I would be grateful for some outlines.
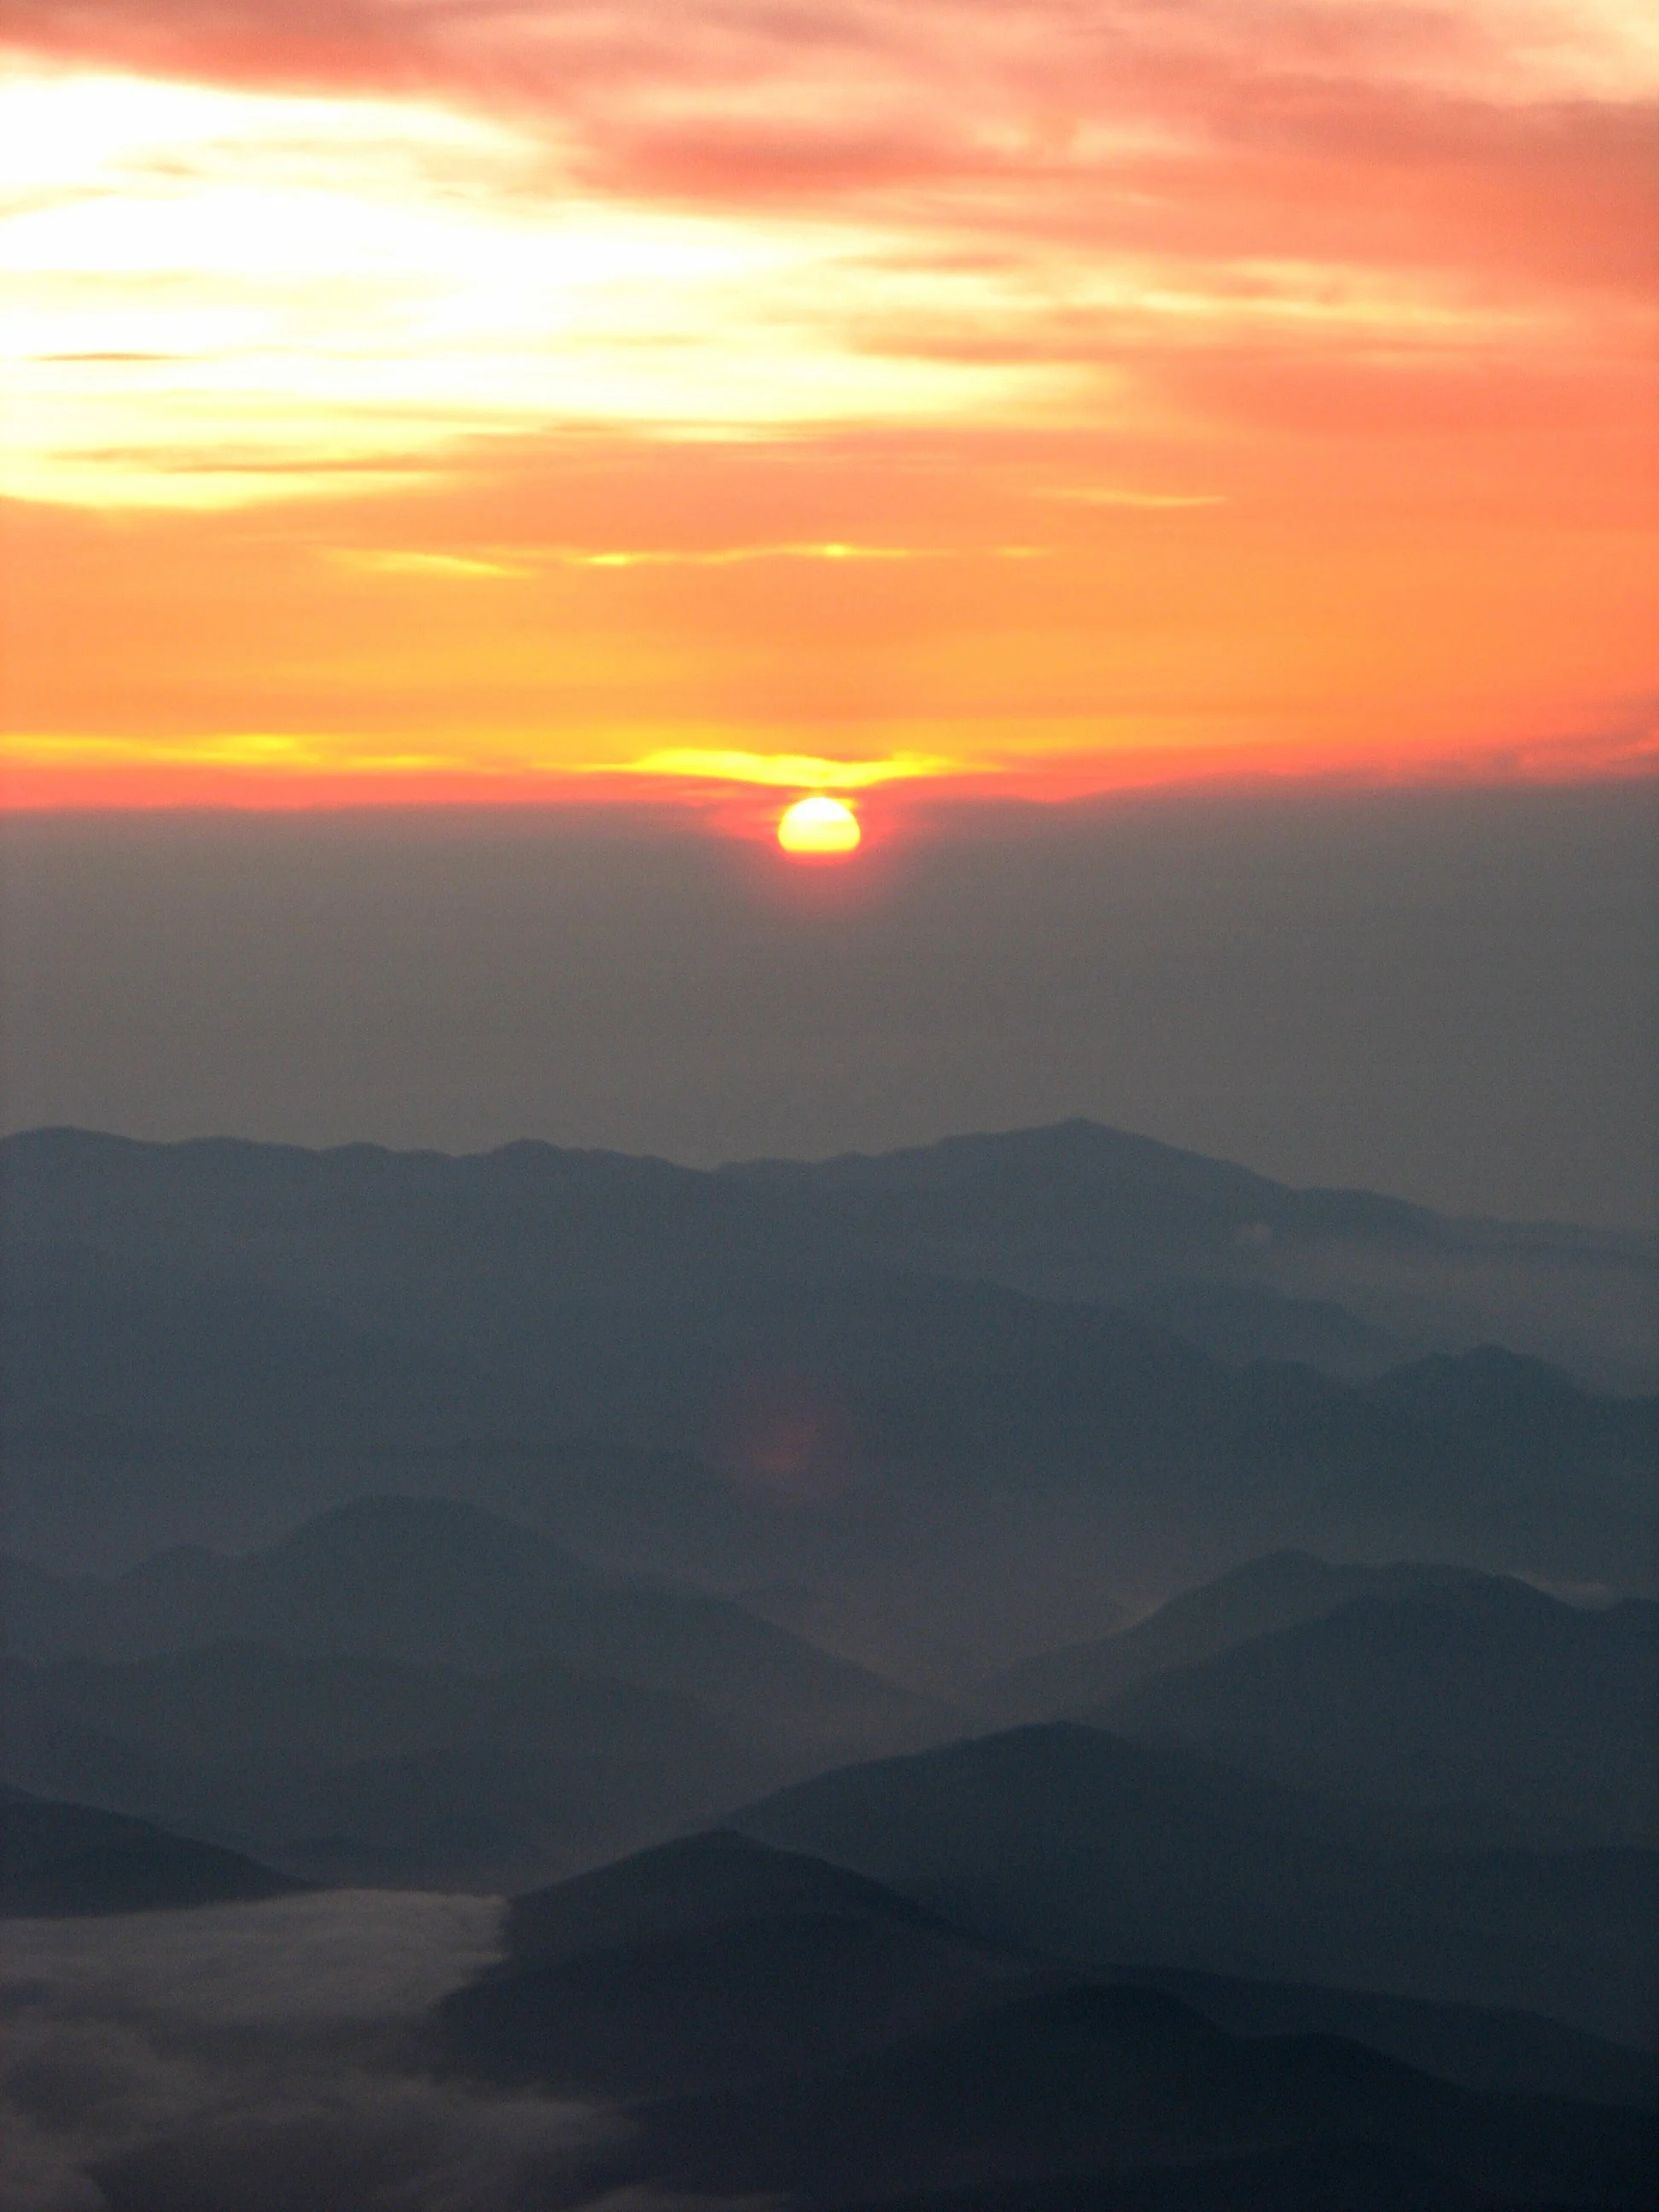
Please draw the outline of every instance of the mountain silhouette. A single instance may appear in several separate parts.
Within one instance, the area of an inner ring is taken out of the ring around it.
[[[178,1551],[123,1577],[59,1581],[33,1570],[18,1575],[12,1598],[7,1772],[25,1786],[196,1829],[268,1856],[297,1873],[346,1880],[522,1881],[587,1866],[709,1818],[727,1804],[854,1752],[953,1733],[953,1717],[721,1600],[593,1575],[548,1539],[452,1500],[376,1498],[338,1507],[270,1547],[240,1558]]]
[[[1094,1967],[1153,1966],[1533,2011],[1624,2045],[1651,2045],[1659,1936],[1650,1900],[1659,1855],[1642,1849],[1555,1851],[1436,1848],[1389,1840],[1351,1807],[1170,1747],[1139,1744],[1073,1723],[1029,1727],[840,1770],[787,1789],[730,1817],[729,1824],[774,1844],[823,1856],[896,1888],[988,1939]]]
[[[1303,1551],[1289,1549],[1250,1561],[1194,1589],[1182,1592],[1140,1620],[1106,1638],[1037,1656],[976,1686],[975,1700],[988,1711],[1010,1718],[1050,1719],[1079,1713],[1105,1703],[1134,1682],[1169,1668],[1191,1665],[1265,1633],[1322,1617],[1358,1597],[1417,1591],[1471,1579],[1471,1570],[1401,1564],[1385,1565],[1334,1565]]]
[[[965,1934],[882,1887],[807,1856],[778,1851],[730,1832],[713,1832],[672,1843],[514,1902],[508,1919],[508,1960],[442,2005],[446,2044],[453,2056],[490,2075],[563,2091],[625,2098],[683,2094],[786,2075],[957,2017],[1036,1972],[1030,1961]]]
[[[1040,1293],[985,1256],[999,1237],[1106,1237],[1152,1267],[1154,1238],[1260,1277],[1267,1251],[1444,1254],[1523,1249],[1548,1263],[1640,1272],[1640,1254],[1563,1232],[1475,1230],[1363,1194],[1299,1192],[1085,1124],[823,1168],[716,1174],[529,1144],[471,1158],[207,1142],[170,1146],[40,1131],[0,1146],[9,1212],[4,1417],[15,1546],[35,1565],[84,1566],[88,1528],[122,1560],[179,1542],[255,1544],[325,1506],[396,1488],[492,1504],[622,1573],[670,1573],[714,1595],[793,1587],[805,1595],[779,1618],[823,1623],[848,1656],[939,1689],[1098,1623],[1114,1597],[1164,1591],[1285,1546],[1375,1562],[1412,1555],[1638,1593],[1653,1587],[1653,1514],[1638,1473],[1653,1413],[1562,1385],[1577,1412],[1539,1428],[1523,1461],[1502,1379],[1449,1392],[1416,1380],[1358,1383],[1283,1363],[1232,1367],[1164,1325],[1044,1275]],[[1516,1362],[1517,1403],[1534,1404],[1537,1372]]]
[[[1367,2143],[1380,2145],[1451,2183],[1518,2202],[1645,2204],[1659,2135],[1648,2118],[1558,2100],[1485,2097],[1437,2081],[1334,2038],[1235,2039],[1158,1992],[1087,1984],[1014,1995],[960,2021],[782,2081],[630,2111],[635,2142],[618,2160],[619,2170],[702,2192],[788,2189],[815,2206],[1039,2180],[1128,2179],[1146,2168]]]
[[[40,1799],[9,1787],[0,1790],[0,1913],[9,1917],[75,1917],[254,1901],[302,1891],[310,1885],[283,1875],[236,1852],[83,1805]]]
[[[1237,1645],[1195,1665],[1140,1680],[1088,1715],[1102,1725],[1145,1741],[1173,1743],[1378,1806],[1440,1809],[1489,1835],[1562,1844],[1659,1841],[1659,1778],[1651,1753],[1659,1737],[1659,1606],[1633,1601],[1595,1612],[1565,1605],[1523,1584],[1484,1577],[1424,1579],[1414,1588],[1398,1595],[1367,1595],[1316,1618]]]

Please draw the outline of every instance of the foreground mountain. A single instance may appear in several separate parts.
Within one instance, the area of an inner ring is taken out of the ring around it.
[[[1566,2028],[1538,2014],[1406,1998],[1364,1990],[1256,1981],[1164,1969],[1119,1969],[1113,1979],[1162,1990],[1218,2026],[1240,2035],[1332,2035],[1383,2053],[1419,2071],[1476,2090],[1552,2096],[1651,2112],[1659,2106],[1659,2048],[1638,2049]]]
[[[1565,1605],[1521,1583],[1473,1577],[1425,1584],[1398,1595],[1369,1595],[1318,1618],[1251,1640],[1194,1666],[1144,1679],[1084,1717],[1141,1741],[1176,1744],[1379,1808],[1406,1808],[1492,1840],[1522,1837],[1542,1844],[1659,1842],[1659,1607],[1633,1601],[1595,1612]]]
[[[1650,2122],[1605,2108],[1609,2081],[1652,2086],[1633,2054],[1612,2051],[1600,2107],[1529,2094],[1474,2095],[1327,2034],[1285,2036],[1261,2020],[1241,2039],[1165,1992],[1080,1977],[1039,1956],[977,1939],[892,1890],[815,1858],[718,1832],[690,1838],[515,1901],[507,1924],[507,1957],[441,2007],[444,2046],[453,2065],[493,2081],[623,2099],[629,2110],[627,2144],[588,2177],[593,2189],[643,2185],[708,2192],[786,2191],[811,2205],[1018,2181],[1026,2189],[1089,2176],[1098,2204],[1152,2185],[1147,2168],[1161,2168],[1167,2204],[1275,2203],[1237,2192],[1320,2171],[1335,2203],[1492,2203],[1495,2190],[1524,2202],[1635,2203],[1659,2136]],[[1482,2021],[1438,2022],[1437,2007],[1397,2007],[1478,2065]],[[1533,2051],[1487,2047],[1497,2066],[1551,2071],[1547,2025],[1532,2021]],[[1208,1992],[1212,2004],[1270,2005],[1276,1994],[1241,1984]],[[1374,2198],[1347,2192],[1344,2177],[1384,2184]],[[1279,1991],[1279,2004],[1318,2004],[1322,1993]],[[1364,2002],[1323,1992],[1327,2006]]]
[[[794,2074],[966,2014],[1036,1972],[1030,1961],[957,1929],[892,1891],[810,1857],[781,1852],[727,1832],[678,1841],[514,1902],[508,1922],[508,1960],[442,2007],[447,2047],[458,2060],[495,2078],[532,2082],[564,2093],[629,2099],[690,2094]]]
[[[59,1917],[179,1909],[205,1905],[253,1901],[294,1893],[308,1887],[231,1850],[83,1805],[43,1800],[9,1788],[0,1791],[0,1915]]]
[[[1205,2160],[1261,2159],[1271,2182],[1273,2156],[1379,2143],[1434,2178],[1516,2203],[1641,2205],[1648,2203],[1659,2135],[1646,2117],[1555,2100],[1477,2097],[1334,2039],[1234,2039],[1159,1993],[1085,1984],[1012,1996],[963,2021],[799,2076],[725,2094],[633,2109],[635,2141],[619,2170],[699,2191],[790,2191],[809,2205],[829,2205],[1004,2183],[1089,2179],[1096,2185]],[[1346,2160],[1339,2155],[1326,2171],[1335,2180]]]
[[[507,1920],[504,1960],[441,2006],[445,2045],[456,2063],[492,2079],[631,2099],[774,2080],[961,2018],[1015,1993],[1072,1984],[1076,1973],[1045,1957],[973,1936],[895,1890],[823,1861],[723,1829],[675,1841],[513,1901]],[[1112,1980],[1160,1990],[1235,2034],[1339,2034],[1464,2087],[1650,2107],[1659,2100],[1659,2055],[1641,2053],[1534,2016],[1326,1989],[1118,1966]]]
[[[1173,1748],[1144,1745],[1071,1724],[1027,1728],[825,1774],[743,1810],[729,1824],[779,1847],[816,1854],[892,1887],[993,1941],[1095,1967],[1148,1966],[1348,1989],[1535,2013],[1624,2045],[1652,2045],[1659,1973],[1659,1855],[1649,1850],[1442,1850],[1387,1841],[1352,1809]]]

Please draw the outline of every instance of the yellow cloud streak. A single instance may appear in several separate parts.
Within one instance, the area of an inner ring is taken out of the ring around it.
[[[889,782],[964,772],[966,764],[954,757],[901,752],[877,759],[844,761],[809,755],[763,754],[732,750],[678,748],[654,752],[634,762],[602,768],[597,772],[823,790],[858,790]]]
[[[657,566],[722,568],[771,560],[902,561],[930,557],[926,550],[829,542],[744,546],[703,550],[556,549],[542,556],[556,565],[578,568],[611,568]]]
[[[525,580],[544,567],[611,571],[650,568],[721,568],[773,562],[880,562],[969,559],[1024,560],[1045,557],[1050,548],[1029,545],[928,548],[827,541],[775,543],[701,550],[556,547],[514,548],[509,556],[368,550],[335,550],[326,556],[334,565],[366,574],[437,579]]]
[[[477,556],[420,551],[336,550],[327,556],[334,565],[356,572],[378,575],[467,580],[525,580],[534,574],[534,570],[521,564]]]
[[[363,736],[246,732],[215,733],[181,738],[29,732],[0,735],[0,767],[70,769],[217,769],[283,775],[465,775],[489,780],[493,777],[621,775],[688,781],[719,781],[804,790],[859,790],[889,782],[967,772],[968,763],[950,756],[906,750],[856,761],[802,754],[770,754],[714,746],[659,749],[632,760],[547,759],[532,738],[503,739],[479,750],[389,749]]]
[[[1075,486],[1038,487],[1034,495],[1046,499],[1090,506],[1152,511],[1208,507],[1229,503],[1226,494],[1179,494],[1142,491],[1109,487]]]
[[[73,769],[216,769],[267,771],[275,775],[325,772],[343,774],[489,772],[495,766],[458,753],[377,750],[362,738],[329,734],[255,732],[218,732],[171,740],[149,737],[27,732],[0,734],[0,767]],[[521,772],[521,763],[507,763],[507,772]]]

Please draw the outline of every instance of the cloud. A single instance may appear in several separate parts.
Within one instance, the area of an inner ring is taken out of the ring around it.
[[[0,119],[1,204],[21,356],[9,386],[14,542],[72,506],[124,524],[16,576],[14,785],[33,804],[240,799],[285,748],[289,795],[422,796],[506,796],[505,779],[682,750],[1115,761],[1133,750],[1310,744],[1461,757],[1652,680],[1643,533],[1651,524],[1654,18],[1626,0],[602,0],[529,9],[497,0],[19,0],[10,11],[15,112]]]
[[[964,558],[1018,560],[1042,557],[1048,548],[1000,544],[968,548],[829,541],[700,546],[615,547],[522,544],[513,546],[509,560],[494,551],[465,553],[341,549],[328,555],[337,567],[371,575],[524,580],[541,568],[616,571],[640,568],[731,568],[769,562],[892,562]],[[1207,504],[1209,500],[1090,493],[1055,493],[1060,497],[1100,497],[1110,502],[1149,506]]]
[[[329,557],[341,568],[369,574],[432,578],[441,580],[522,580],[534,573],[523,565],[477,556],[428,551],[343,550],[332,552]]]
[[[342,460],[389,474],[411,452],[452,469],[470,440],[577,428],[780,440],[810,425],[1161,422],[1163,351],[1240,345],[1454,359],[1648,357],[1655,206],[1648,174],[1659,46],[1622,0],[1469,0],[1407,9],[1352,0],[1102,1],[830,1],[800,9],[696,0],[670,12],[641,0],[526,10],[498,0],[358,0],[271,9],[241,0],[25,0],[13,9],[6,252],[15,263],[21,362],[13,380],[15,492],[93,503],[226,505],[364,488],[328,473]]]
[[[364,1892],[113,1919],[9,1923],[4,1984],[4,2203],[15,2212],[520,2212],[616,2130],[594,2110],[543,2097],[484,2095],[426,2072],[422,2019],[434,2000],[496,1955],[499,1899]]]
[[[862,790],[878,784],[960,773],[965,763],[945,757],[900,753],[879,759],[844,760],[792,754],[763,754],[736,750],[683,748],[658,751],[623,765],[622,772],[630,775],[819,790]]]

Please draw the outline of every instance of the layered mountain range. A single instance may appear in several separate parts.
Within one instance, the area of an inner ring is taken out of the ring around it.
[[[1521,1350],[1513,1302],[1450,1294],[1446,1270],[1501,1251],[1559,1314],[1593,1277],[1603,1325],[1582,1372],[1610,1372],[1642,1334],[1656,1278],[1650,1255],[1593,1233],[1455,1224],[1364,1194],[1296,1192],[1224,1165],[1082,1124],[871,1160],[702,1172],[529,1144],[475,1158],[204,1143],[164,1146],[59,1131],[11,1139],[0,1152],[7,1214],[4,1425],[12,1547],[51,1568],[124,1565],[180,1540],[244,1548],[353,1496],[426,1492],[489,1505],[550,1535],[592,1564],[730,1595],[847,1656],[937,1690],[1065,1639],[1101,1632],[1173,1589],[1286,1545],[1358,1560],[1433,1559],[1631,1595],[1654,1589],[1654,1401],[1607,1394]],[[1363,1305],[1369,1269],[1417,1270],[1419,1356],[1373,1376],[1283,1329],[1224,1343],[1176,1308],[1183,1298],[1283,1302],[1296,1270],[1341,1265]]]
[[[0,1893],[13,1915],[243,1907],[315,1884],[512,1891],[500,1959],[441,2004],[411,2050],[455,2095],[565,2098],[617,2116],[541,2202],[580,2204],[630,2191],[886,2212],[1062,2212],[1643,2205],[1659,2169],[1659,1606],[1653,1602],[1655,1404],[1608,1387],[1635,1376],[1651,1258],[1589,1232],[1452,1223],[1363,1194],[1302,1192],[1085,1124],[872,1159],[695,1171],[529,1145],[473,1159],[37,1133],[6,1143],[4,1432],[9,1477]],[[156,2138],[98,2169],[116,2209],[192,2203],[189,2142]]]

